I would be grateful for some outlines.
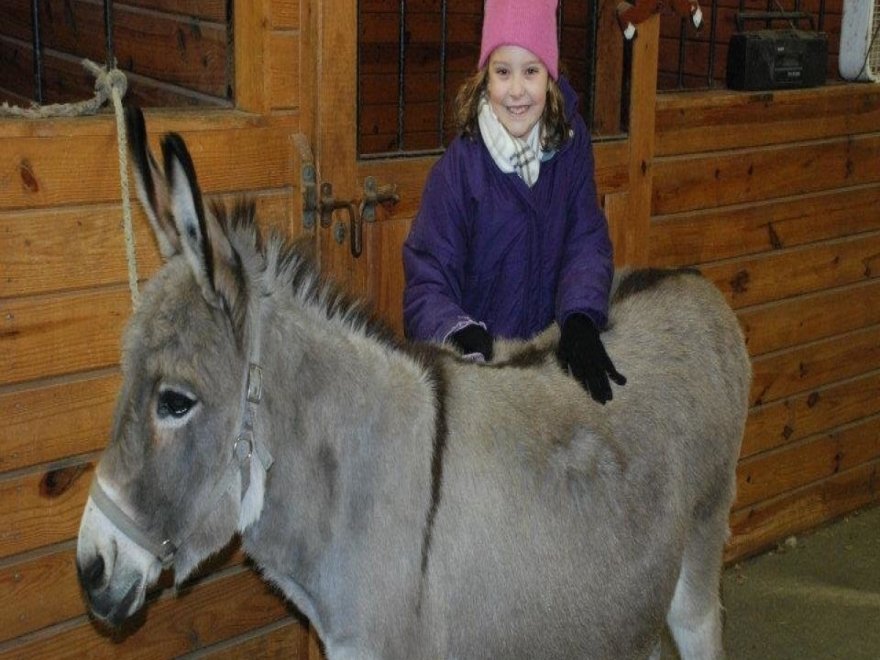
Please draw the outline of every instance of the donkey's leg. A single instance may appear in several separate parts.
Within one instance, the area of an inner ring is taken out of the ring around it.
[[[720,507],[707,518],[695,520],[684,553],[681,570],[667,618],[667,622],[677,645],[682,660],[717,660],[723,658],[720,589],[720,578],[723,548],[727,534],[728,516],[726,507]]]

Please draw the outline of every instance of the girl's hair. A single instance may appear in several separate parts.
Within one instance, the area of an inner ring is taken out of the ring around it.
[[[480,101],[488,87],[488,65],[466,80],[459,89],[455,101],[456,106],[455,117],[457,129],[465,136],[475,138],[479,133],[478,115]],[[542,147],[546,150],[558,150],[570,137],[570,125],[566,117],[564,100],[561,89],[556,81],[548,76],[548,88],[545,107],[541,120],[544,130]]]

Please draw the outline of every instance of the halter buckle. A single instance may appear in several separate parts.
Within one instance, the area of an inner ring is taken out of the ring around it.
[[[234,444],[234,454],[239,463],[243,463],[251,458],[253,454],[254,445],[253,436],[253,432],[249,430],[244,430]]]
[[[254,404],[259,403],[262,397],[263,390],[262,385],[262,371],[259,365],[251,363],[249,367],[248,375],[247,396],[247,401]]]

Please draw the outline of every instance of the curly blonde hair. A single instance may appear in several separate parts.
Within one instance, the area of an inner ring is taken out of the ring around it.
[[[455,101],[455,114],[456,126],[462,135],[473,138],[479,135],[478,115],[480,101],[488,87],[488,67],[484,67],[463,82],[459,89]],[[566,117],[564,99],[557,81],[548,77],[548,87],[545,108],[541,119],[544,129],[542,148],[546,150],[558,150],[570,137],[570,125]]]

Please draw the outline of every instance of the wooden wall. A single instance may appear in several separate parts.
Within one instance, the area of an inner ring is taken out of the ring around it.
[[[821,89],[757,94],[722,92],[658,96],[649,255],[652,264],[671,266],[696,264],[719,286],[737,312],[745,332],[754,370],[750,416],[738,471],[738,495],[731,520],[733,535],[726,554],[730,560],[767,548],[779,540],[878,500],[880,493],[880,149],[880,87],[873,85],[831,85]]]
[[[0,464],[0,657],[136,656],[168,657],[218,644],[270,645],[289,656],[307,643],[306,628],[235,552],[212,563],[209,575],[176,600],[168,589],[149,608],[149,625],[130,625],[118,646],[102,635],[86,616],[75,574],[75,537],[93,471],[107,438],[119,381],[118,364],[122,330],[131,310],[122,230],[113,123],[97,119],[55,122],[51,137],[30,135],[36,126],[8,127],[0,121],[0,177],[16,184],[0,187],[0,254],[4,254],[0,299]],[[148,126],[155,137],[169,128],[182,132],[200,164],[200,181],[207,194],[224,197],[246,191],[256,197],[262,217],[289,234],[300,231],[294,216],[298,192],[291,188],[293,159],[291,151],[268,146],[288,143],[292,125],[285,119],[259,121],[226,115],[206,123],[200,119],[191,124],[149,113]],[[147,279],[160,263],[144,214],[134,203],[139,276]],[[235,169],[225,166],[231,154],[235,154]]]
[[[114,636],[94,625],[87,615],[75,574],[75,537],[95,465],[109,435],[113,407],[120,381],[118,365],[122,329],[131,311],[123,238],[115,127],[111,116],[45,121],[0,120],[0,421],[0,658],[171,657],[198,651],[209,657],[308,657],[308,627],[247,564],[236,546],[216,560],[177,598],[169,587],[152,597],[147,613]],[[299,80],[302,43],[299,0],[244,3],[236,18],[236,37],[248,45],[249,58],[235,79],[239,106],[254,113],[204,109],[198,112],[148,111],[147,124],[154,141],[166,130],[180,131],[192,150],[205,194],[226,198],[246,192],[256,198],[261,218],[291,235],[301,231],[297,154],[290,137],[304,122],[299,96],[312,83]],[[140,280],[148,278],[161,262],[144,216],[135,200],[133,207]],[[258,76],[246,65],[257,61]]]
[[[631,127],[634,139],[597,146],[597,164],[619,259],[668,266],[699,264],[734,304],[746,331],[755,367],[753,402],[741,464],[729,560],[771,546],[780,539],[877,500],[877,472],[880,459],[880,177],[880,93],[874,85],[851,85],[776,94],[707,93],[660,96],[654,113],[640,112]],[[114,129],[108,117],[46,122],[0,121],[0,421],[0,628],[0,658],[55,657],[166,657],[196,653],[210,657],[317,657],[317,647],[305,624],[252,571],[234,547],[178,598],[168,588],[154,596],[146,614],[114,639],[91,623],[81,600],[73,560],[77,527],[94,466],[107,437],[117,388],[120,335],[131,308],[122,240]],[[245,191],[257,197],[262,217],[291,233],[300,232],[297,152],[289,137],[310,130],[315,96],[309,11],[315,4],[293,0],[237,2],[234,90],[239,111],[153,112],[146,117],[151,135],[178,130],[191,145],[205,193],[225,197]],[[142,214],[134,204],[140,278],[147,278],[160,263]],[[633,81],[632,98],[653,105],[656,67]],[[657,43],[643,30],[634,46],[633,62],[657,60]],[[396,267],[400,251],[388,249],[386,268]]]

